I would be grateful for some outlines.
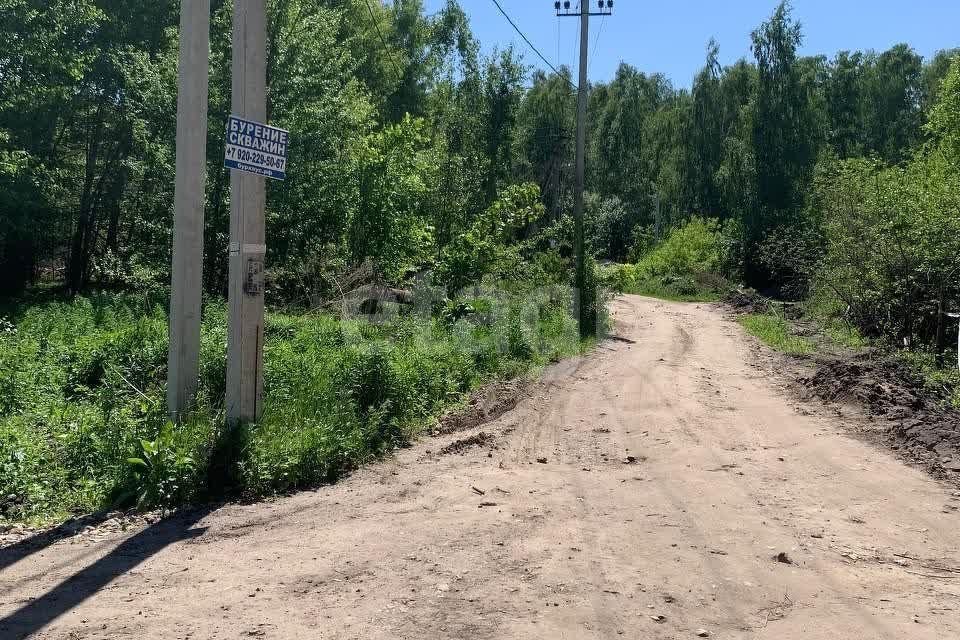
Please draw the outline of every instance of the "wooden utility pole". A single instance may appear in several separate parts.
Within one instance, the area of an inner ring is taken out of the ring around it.
[[[264,305],[263,274],[265,254],[265,177],[239,171],[232,171],[229,260],[229,316],[226,400],[226,417],[229,424],[258,420],[261,412]],[[234,116],[261,123],[266,122],[266,15],[265,0],[236,0],[234,12],[232,97],[232,111]]]
[[[204,213],[208,100],[210,0],[182,0],[181,7],[176,149],[173,246],[172,257],[167,396],[169,416],[176,422],[194,406],[199,374],[203,259]]]
[[[590,0],[583,0],[576,11],[570,11],[570,2],[555,2],[555,8],[558,16],[575,16],[580,18],[580,51],[577,113],[574,215],[575,236],[574,241],[576,258],[575,281],[578,320],[581,338],[589,337],[596,331],[595,320],[585,318],[584,297],[586,286],[586,279],[584,237],[584,221],[585,154],[588,87],[588,65],[589,19],[591,15],[611,15],[613,4],[612,0],[598,0],[599,12],[591,13],[589,6]]]

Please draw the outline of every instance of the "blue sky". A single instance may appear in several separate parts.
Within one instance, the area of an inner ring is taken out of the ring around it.
[[[712,36],[719,42],[722,64],[729,64],[744,56],[750,57],[750,32],[771,14],[778,0],[616,0],[613,18],[601,18],[591,18],[591,53],[601,36],[590,66],[591,81],[610,80],[621,59],[646,72],[663,72],[679,87],[689,87],[696,72],[703,66],[706,44]],[[804,33],[803,54],[833,54],[842,49],[870,49],[883,50],[899,42],[907,42],[926,58],[943,48],[960,47],[960,0],[794,0],[794,16],[802,22]],[[568,64],[575,70],[578,21],[574,18],[556,19],[552,0],[500,0],[503,7],[552,64]],[[544,66],[513,30],[490,0],[459,0],[470,16],[472,27],[485,52],[514,43],[525,55],[526,63]],[[429,13],[445,5],[445,0],[425,0]]]

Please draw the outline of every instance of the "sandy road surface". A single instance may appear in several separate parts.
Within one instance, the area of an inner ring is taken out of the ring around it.
[[[701,628],[713,638],[830,639],[960,638],[960,574],[943,570],[960,567],[960,530],[952,492],[872,446],[849,437],[824,414],[800,407],[755,363],[750,341],[736,325],[712,308],[625,297],[614,304],[618,335],[635,342],[608,341],[587,359],[557,366],[517,409],[478,429],[424,442],[339,484],[262,505],[230,506],[100,540],[64,541],[26,555],[0,555],[0,637],[79,638],[537,638],[695,638]],[[496,438],[460,453],[440,454],[440,448],[480,430]],[[794,564],[775,561],[777,553],[786,552]]]

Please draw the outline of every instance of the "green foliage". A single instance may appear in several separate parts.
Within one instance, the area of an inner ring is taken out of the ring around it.
[[[40,300],[13,308],[11,317],[14,327],[0,343],[0,363],[17,357],[16,385],[0,421],[0,456],[11,473],[0,475],[0,493],[16,497],[3,509],[8,517],[27,519],[93,509],[109,502],[129,484],[130,471],[125,459],[140,454],[139,439],[153,439],[164,417],[163,389],[166,359],[166,324],[162,310],[143,298],[131,296],[97,297],[72,301]]]
[[[141,439],[140,444],[142,451],[139,457],[133,457],[126,459],[132,470],[136,507],[146,507],[181,504],[187,501],[197,489],[196,462],[193,457],[184,451],[177,441],[176,427],[168,421],[153,440]]]
[[[822,263],[824,242],[819,226],[807,223],[802,223],[780,227],[768,233],[757,249],[757,258],[759,262],[779,285],[779,296],[793,300],[802,300],[808,296],[813,281]]]
[[[936,353],[929,351],[918,350],[920,351],[903,351],[898,354],[898,359],[905,364],[923,381],[928,392],[935,398],[944,398],[947,404],[956,408],[960,408],[960,370],[958,370],[956,358],[952,358],[945,364],[938,364]]]
[[[939,153],[919,157],[907,167],[886,167],[876,161],[852,160],[832,164],[820,171],[817,183],[817,203],[824,217],[826,248],[823,267],[817,274],[817,286],[835,296],[846,307],[846,318],[869,336],[883,336],[910,344],[917,339],[930,344],[942,319],[937,309],[954,308],[959,296],[956,260],[960,245],[960,176]]]
[[[616,197],[601,199],[594,194],[588,194],[585,213],[585,236],[591,240],[593,251],[597,256],[617,261],[625,260],[632,248],[631,241],[631,233],[640,226],[641,218],[637,211],[631,211]]]
[[[955,58],[946,70],[926,127],[929,138],[907,163],[892,166],[872,157],[841,160],[827,156],[820,161],[814,182],[812,209],[820,223],[822,259],[812,279],[814,301],[822,311],[817,315],[829,326],[852,326],[858,333],[897,346],[916,347],[942,355],[955,336],[955,326],[944,315],[960,306],[960,271],[956,265],[960,225],[960,156],[957,152],[956,113],[960,106],[960,59]]]
[[[643,257],[636,265],[636,272],[642,277],[688,276],[706,273],[719,273],[726,260],[724,253],[725,246],[718,221],[693,218],[681,227],[671,232],[665,241]]]
[[[358,203],[349,216],[347,239],[353,260],[357,263],[372,258],[378,273],[390,281],[397,281],[406,272],[422,261],[431,242],[430,230],[419,206],[428,189],[427,167],[432,166],[426,150],[428,141],[425,122],[407,117],[401,123],[388,126],[362,140],[354,152],[358,191]]]
[[[779,315],[773,314],[747,314],[739,318],[738,322],[752,335],[756,337],[775,350],[789,354],[805,354],[813,351],[813,346],[807,339],[792,335],[789,323]]]
[[[725,230],[716,220],[694,218],[682,226],[670,232],[664,241],[643,253],[635,264],[620,265],[608,272],[607,281],[616,290],[675,300],[698,301],[716,300],[729,286],[726,276],[731,273],[731,266],[737,262],[735,257],[736,241],[727,234],[737,232],[733,226]],[[640,243],[649,243],[650,239],[645,235],[640,235]]]
[[[542,215],[543,206],[539,201],[539,188],[532,183],[507,187],[487,210],[476,217],[470,228],[458,236],[443,251],[437,268],[436,279],[452,293],[458,292],[469,284],[478,283],[486,274],[494,274],[500,279],[518,275],[515,269],[519,256],[520,245],[515,242],[519,230]]]
[[[832,323],[824,328],[825,334],[836,344],[852,350],[857,350],[865,347],[868,343],[856,328],[848,324],[838,323]]]
[[[482,58],[463,9],[453,0],[429,15],[422,0],[397,3],[311,3],[304,0],[272,0],[267,3],[270,120],[292,132],[289,180],[268,185],[268,295],[272,303],[321,304],[337,294],[342,274],[371,263],[381,279],[399,283],[406,275],[436,267],[453,290],[488,273],[510,273],[524,261],[541,262],[555,281],[571,255],[563,242],[537,258],[524,243],[551,226],[562,230],[572,204],[574,104],[570,70],[533,74],[512,47]],[[588,116],[587,243],[598,258],[637,261],[647,250],[632,235],[635,229],[661,232],[696,215],[738,225],[736,276],[765,289],[800,297],[806,291],[821,229],[817,209],[810,206],[813,159],[829,154],[845,160],[874,153],[888,163],[907,162],[924,139],[956,167],[956,70],[949,72],[955,52],[941,52],[927,62],[903,43],[882,52],[841,52],[831,59],[798,55],[803,34],[785,1],[751,34],[752,59],[721,67],[718,42],[711,42],[691,91],[675,88],[664,76],[621,64],[612,80],[592,86]],[[16,0],[0,18],[0,60],[6,60],[0,96],[0,267],[5,275],[0,294],[18,294],[33,282],[63,284],[72,292],[101,287],[153,292],[167,287],[174,156],[178,14],[175,2]],[[223,124],[229,113],[232,3],[213,3],[204,276],[207,293],[222,296],[227,273],[229,173],[222,168]],[[493,208],[525,184],[538,185],[540,209],[523,202],[530,216],[500,238],[506,249],[477,236]]]
[[[521,375],[548,362],[580,352],[569,289],[560,286],[509,292],[491,292],[451,302],[449,308],[460,310],[437,319],[405,316],[380,324],[308,314],[268,314],[265,332],[265,410],[261,421],[239,434],[221,429],[226,318],[222,303],[208,304],[204,312],[199,409],[180,425],[168,424],[164,396],[166,353],[165,311],[134,296],[107,296],[21,305],[0,326],[0,366],[2,373],[0,426],[0,520],[49,520],[111,506],[168,507],[210,497],[228,490],[254,497],[330,480],[372,458],[407,443],[444,410],[482,383],[500,377]],[[227,469],[216,453],[232,449]]]
[[[926,129],[941,152],[953,163],[954,167],[960,169],[960,53],[954,57],[938,93],[939,98],[931,110],[928,123]]]
[[[197,421],[167,429],[163,406],[175,135],[178,9],[172,0],[8,0],[0,14],[0,295],[15,301],[0,323],[0,475],[0,508],[8,517],[27,518],[95,508],[111,501],[173,504],[198,497],[194,490],[221,472],[236,489],[257,494],[329,478],[403,441],[432,413],[487,376],[513,374],[577,348],[570,340],[569,291],[573,267],[574,103],[570,69],[534,74],[512,47],[482,57],[462,8],[452,0],[430,15],[421,0],[392,3],[268,1],[269,119],[292,132],[289,179],[267,186],[268,303],[279,306],[321,308],[349,288],[375,280],[407,287],[413,274],[430,274],[452,299],[436,303],[437,320],[396,319],[381,325],[272,313],[267,320],[267,387],[272,400],[263,423],[229,435],[216,430],[224,394],[225,308],[219,301],[206,305],[202,338],[200,404]],[[905,43],[883,51],[841,51],[832,58],[799,56],[803,33],[786,1],[750,35],[752,57],[723,68],[717,42],[709,42],[704,66],[689,91],[623,63],[610,81],[590,86],[585,241],[594,257],[633,263],[597,271],[590,259],[582,299],[589,323],[603,324],[602,286],[681,300],[714,299],[736,279],[776,296],[813,299],[825,311],[816,317],[839,342],[855,345],[860,336],[942,352],[956,334],[943,313],[959,309],[960,162],[960,57],[948,50],[925,61]],[[205,293],[214,300],[226,293],[230,173],[222,168],[224,123],[230,112],[232,2],[213,3],[204,273]],[[124,293],[67,300],[34,297],[30,285],[82,295],[97,289]],[[219,451],[246,452],[237,468],[220,469]],[[483,293],[493,280],[527,305]]]
[[[869,345],[870,341],[862,335],[861,331],[846,318],[846,307],[833,293],[822,288],[815,288],[810,292],[810,296],[802,304],[803,315],[817,324],[823,332],[833,343],[851,350],[859,350]]]
[[[819,142],[814,121],[813,106],[808,98],[803,66],[797,58],[797,50],[802,41],[801,26],[791,18],[791,4],[785,0],[779,4],[773,15],[752,34],[752,49],[757,61],[758,81],[752,117],[752,128],[756,181],[756,206],[744,215],[744,231],[748,246],[745,275],[750,283],[764,283],[771,276],[758,257],[758,247],[768,235],[794,220],[802,205],[803,193],[812,170]]]
[[[528,180],[538,180],[546,208],[553,220],[558,219],[563,213],[565,202],[571,195],[569,181],[565,181],[565,176],[572,175],[574,158],[573,142],[575,135],[575,96],[570,89],[572,81],[570,70],[566,67],[562,67],[559,74],[548,74],[538,71],[533,72],[532,84],[521,104],[518,120],[521,151],[518,160],[519,167]]]

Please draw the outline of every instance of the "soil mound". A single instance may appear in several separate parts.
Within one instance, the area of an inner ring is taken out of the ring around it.
[[[770,309],[770,300],[752,289],[731,289],[724,298],[725,302],[739,312],[746,313],[767,313]]]
[[[443,435],[468,430],[496,419],[515,408],[524,395],[531,381],[525,379],[516,379],[514,380],[497,382],[486,385],[473,393],[467,405],[448,412],[441,417],[430,435]]]
[[[930,466],[954,473],[960,473],[960,412],[948,406],[944,397],[930,391],[915,374],[902,364],[881,358],[872,358],[868,355],[845,360],[837,360],[823,363],[812,377],[799,380],[809,392],[828,402],[857,404],[864,408],[871,416],[889,421],[888,435],[914,456]]]

